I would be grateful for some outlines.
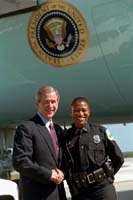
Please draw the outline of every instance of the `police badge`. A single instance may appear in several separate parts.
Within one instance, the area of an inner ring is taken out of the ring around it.
[[[94,143],[96,144],[100,143],[101,140],[99,135],[94,135],[93,138]]]

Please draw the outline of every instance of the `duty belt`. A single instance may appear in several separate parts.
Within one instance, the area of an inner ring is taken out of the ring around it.
[[[103,169],[104,168],[100,168],[90,173],[84,172],[76,173],[72,174],[72,177],[73,181],[76,185],[78,189],[82,187],[86,187],[89,185],[87,184],[99,183],[103,181],[106,177],[106,175]]]

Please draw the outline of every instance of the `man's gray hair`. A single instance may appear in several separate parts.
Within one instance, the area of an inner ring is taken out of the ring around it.
[[[36,100],[40,100],[42,96],[43,93],[48,93],[55,92],[58,98],[58,102],[60,98],[60,96],[59,91],[55,88],[51,86],[47,85],[43,85],[45,86],[41,86],[38,90],[36,96]]]

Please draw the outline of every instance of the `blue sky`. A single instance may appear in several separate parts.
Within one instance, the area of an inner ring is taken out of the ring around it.
[[[108,128],[108,129],[112,134],[114,138],[120,147],[123,152],[129,151],[133,151],[133,123],[128,123],[125,125],[121,124],[105,125],[104,126]]]

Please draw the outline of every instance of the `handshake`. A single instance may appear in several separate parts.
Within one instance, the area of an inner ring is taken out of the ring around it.
[[[50,180],[55,183],[58,184],[60,184],[64,179],[64,173],[60,170],[57,168],[53,169],[52,170],[52,174]]]

